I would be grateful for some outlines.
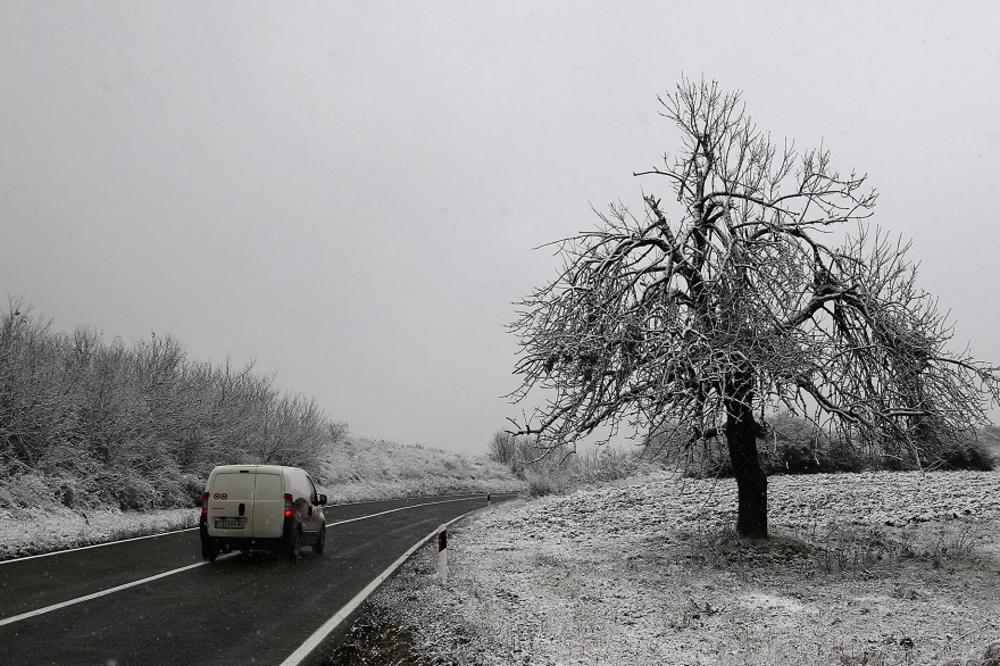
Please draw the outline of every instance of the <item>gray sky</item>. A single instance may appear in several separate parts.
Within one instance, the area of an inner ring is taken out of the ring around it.
[[[536,246],[595,224],[589,207],[617,199],[638,205],[641,187],[655,192],[661,183],[631,177],[677,146],[673,129],[658,117],[656,99],[684,73],[741,89],[757,124],[804,147],[825,140],[840,168],[866,171],[881,194],[875,221],[912,239],[924,287],[937,294],[958,322],[957,339],[982,357],[1000,361],[998,294],[1000,236],[995,200],[1000,163],[1000,6],[996,3],[753,3],[456,2],[452,3],[49,3],[4,1],[0,8],[0,293],[25,299],[63,330],[82,322],[127,339],[172,332],[201,360],[256,359],[258,370],[275,374],[280,387],[315,396],[333,418],[348,421],[354,433],[468,451],[480,450],[514,410],[499,397],[513,388],[514,341],[505,331],[514,300],[553,275],[557,262]]]

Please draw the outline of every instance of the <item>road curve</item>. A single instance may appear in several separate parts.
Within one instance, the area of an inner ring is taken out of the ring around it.
[[[327,507],[327,550],[321,557],[306,550],[296,566],[276,555],[232,556],[201,567],[198,530],[0,564],[0,663],[19,664],[278,664],[295,651],[308,637],[411,546],[446,521],[485,505],[484,497],[399,500]],[[154,580],[136,582],[181,569]],[[55,606],[55,610],[31,614]]]

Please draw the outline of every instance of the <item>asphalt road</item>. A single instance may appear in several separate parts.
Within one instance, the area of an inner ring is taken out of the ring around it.
[[[0,664],[280,664],[316,630],[415,543],[446,521],[485,505],[485,496],[479,496],[416,507],[434,499],[385,501],[326,508],[327,524],[401,508],[397,511],[328,527],[326,552],[319,557],[304,547],[300,561],[293,565],[277,554],[236,555],[201,566],[198,530],[0,564],[0,621],[191,565],[190,569],[0,626]]]

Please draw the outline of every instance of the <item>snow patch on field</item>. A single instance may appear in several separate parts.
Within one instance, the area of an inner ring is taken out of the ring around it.
[[[808,610],[815,613],[816,609],[808,607],[804,604],[791,598],[759,592],[752,592],[739,596],[738,601],[752,610],[759,610],[775,616],[785,615],[789,616],[798,614]]]

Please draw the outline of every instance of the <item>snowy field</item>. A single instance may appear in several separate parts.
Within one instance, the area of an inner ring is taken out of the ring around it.
[[[684,481],[663,476],[497,507],[455,527],[448,536],[452,578],[442,587],[433,578],[435,554],[427,547],[375,596],[352,631],[352,641],[331,659],[333,663],[388,663],[505,664],[839,664],[844,665],[939,664],[976,655],[975,664],[994,664],[981,656],[1000,633],[1000,473],[931,473],[890,473],[771,477],[770,487],[771,540],[761,544],[739,539],[730,531],[735,519],[735,485],[730,481]]]

